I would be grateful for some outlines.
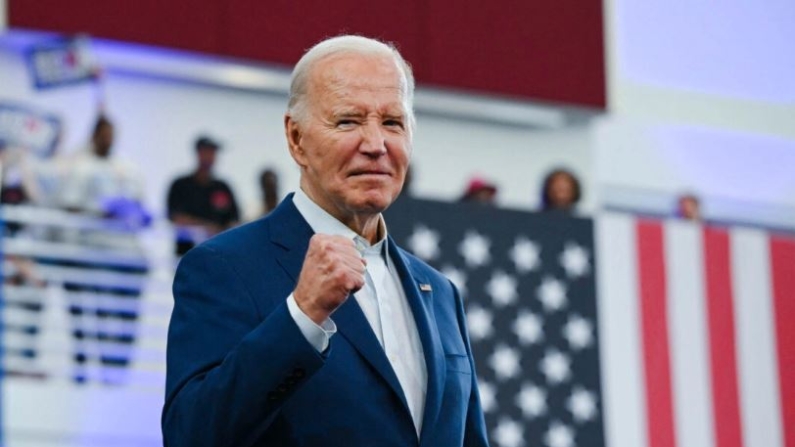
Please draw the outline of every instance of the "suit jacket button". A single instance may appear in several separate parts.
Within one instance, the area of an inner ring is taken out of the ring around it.
[[[276,392],[269,392],[267,396],[268,400],[271,401],[276,401],[278,398],[278,396]]]
[[[302,368],[295,368],[292,373],[292,376],[299,379],[304,377],[305,375],[305,370]]]
[[[280,384],[279,386],[278,384],[277,391],[278,391],[281,393],[282,393],[286,392],[288,388],[287,387],[285,384]]]

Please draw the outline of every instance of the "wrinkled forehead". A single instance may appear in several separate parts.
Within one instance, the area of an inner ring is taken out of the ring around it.
[[[380,54],[335,54],[319,60],[313,67],[309,80],[309,93],[313,96],[325,93],[339,93],[353,90],[362,91],[385,92],[394,91],[399,97],[402,102],[407,101],[407,78],[393,57]]]

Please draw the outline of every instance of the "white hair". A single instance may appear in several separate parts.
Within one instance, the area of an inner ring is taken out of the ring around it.
[[[391,57],[396,63],[403,75],[405,82],[404,101],[410,130],[415,128],[415,120],[413,108],[413,100],[415,83],[411,67],[398,51],[394,45],[370,38],[354,35],[341,35],[321,41],[308,50],[297,63],[292,73],[287,113],[298,122],[306,122],[308,104],[307,95],[309,75],[315,64],[321,60],[334,55],[341,54],[379,55]]]

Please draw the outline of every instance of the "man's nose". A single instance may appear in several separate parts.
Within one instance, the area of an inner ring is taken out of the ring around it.
[[[367,124],[361,127],[362,131],[362,141],[360,147],[360,151],[373,156],[382,155],[386,153],[386,146],[385,135],[379,122],[368,121]]]

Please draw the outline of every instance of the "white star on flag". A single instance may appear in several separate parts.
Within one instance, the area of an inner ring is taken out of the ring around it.
[[[492,384],[481,379],[478,379],[478,384],[479,394],[481,402],[481,407],[485,413],[489,413],[495,409],[496,409],[496,388]]]
[[[524,311],[520,311],[513,325],[513,330],[522,345],[528,345],[538,343],[543,337],[542,320],[536,315],[531,312],[522,310]]]
[[[589,272],[590,268],[587,251],[582,247],[573,242],[567,242],[564,249],[559,258],[560,265],[565,269],[567,275],[571,278],[577,278],[582,276]]]
[[[564,335],[572,349],[576,350],[580,350],[589,346],[593,342],[592,327],[590,322],[583,318],[577,315],[572,315],[566,324],[563,329]]]
[[[557,421],[550,424],[550,427],[545,436],[545,443],[550,447],[574,447],[574,435],[572,429]]]
[[[547,410],[546,394],[544,390],[532,384],[524,384],[520,392],[516,397],[516,404],[521,409],[524,416],[530,419],[538,417],[544,414]]]
[[[469,306],[467,313],[467,323],[471,340],[478,341],[485,339],[492,335],[493,331],[493,316],[491,312],[479,306]]]
[[[516,301],[517,295],[517,282],[515,278],[497,269],[493,274],[491,278],[486,285],[486,291],[491,297],[496,307],[503,307],[507,305],[512,304]]]
[[[546,377],[548,382],[554,385],[562,382],[570,377],[570,359],[564,354],[554,349],[552,349],[547,351],[543,359],[542,358],[540,368],[542,372]]]
[[[494,433],[494,438],[499,446],[500,447],[522,447],[525,445],[522,425],[510,419],[503,418],[498,423]]]
[[[421,224],[416,226],[414,231],[408,239],[408,244],[412,252],[417,256],[427,261],[437,258],[440,254],[439,245],[440,238],[438,232],[430,229]]]
[[[484,265],[490,261],[490,243],[489,239],[473,230],[468,230],[463,240],[459,246],[459,252],[465,259],[467,265],[471,268],[478,267]]]
[[[546,311],[550,312],[559,310],[566,305],[566,288],[562,281],[557,280],[552,277],[548,276],[543,279],[541,284],[537,290],[537,297],[542,303]]]
[[[540,259],[539,260],[540,249],[536,243],[523,236],[517,237],[514,244],[510,251],[510,256],[515,265],[518,272],[521,273],[527,273],[538,268]]]
[[[519,355],[516,350],[504,345],[499,345],[494,351],[489,360],[489,364],[493,369],[498,380],[505,380],[515,377],[520,371]]]
[[[575,421],[581,423],[592,420],[596,415],[597,412],[595,394],[580,387],[575,387],[567,401],[567,407],[572,414]]]

